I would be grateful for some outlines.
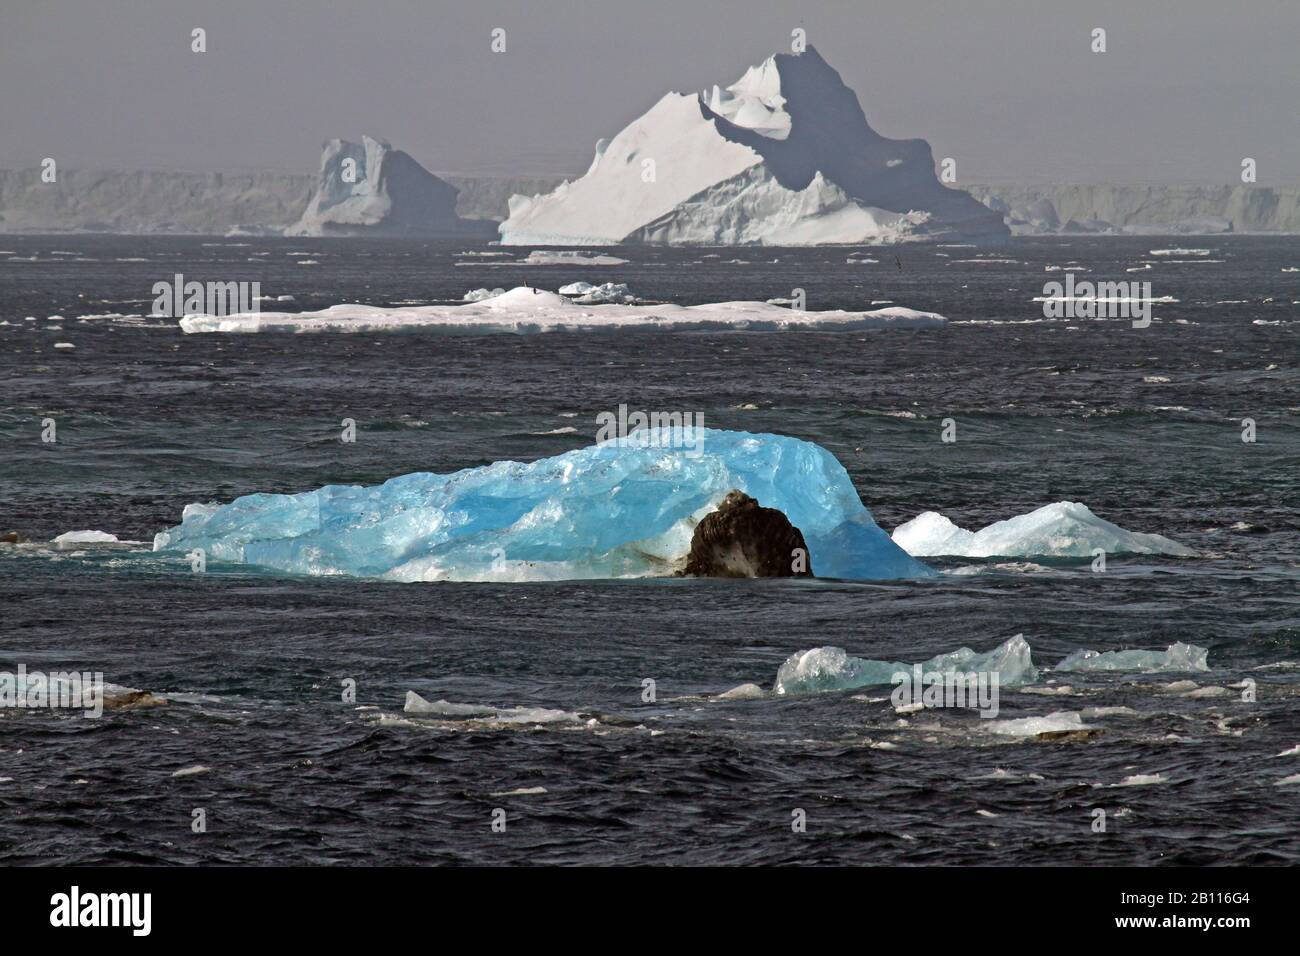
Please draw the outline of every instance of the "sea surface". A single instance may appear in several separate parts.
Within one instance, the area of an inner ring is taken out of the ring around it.
[[[0,708],[0,862],[31,864],[1296,864],[1300,858],[1300,247],[1296,237],[1064,237],[1015,240],[991,250],[930,244],[893,250],[608,248],[625,266],[521,266],[466,242],[0,236],[0,526],[31,543],[0,546],[0,670],[86,670],[169,701],[88,719],[70,713]],[[1199,552],[1190,559],[1111,556],[1103,573],[1088,560],[940,560],[934,580],[871,583],[824,580],[635,580],[518,584],[399,584],[335,577],[297,578],[215,563],[199,575],[179,556],[151,553],[153,534],[178,522],[186,504],[550,456],[593,443],[598,413],[634,409],[701,412],[708,427],[790,434],[834,452],[884,529],[932,509],[971,529],[1060,500],[1078,501],[1127,530],[1161,533]],[[808,309],[908,307],[947,315],[944,329],[815,332],[628,331],[451,336],[415,333],[182,335],[173,319],[149,318],[154,284],[179,274],[197,281],[258,280],[272,310],[455,302],[470,288],[619,281],[647,299],[688,304],[807,295]],[[914,662],[966,645],[982,652],[1023,633],[1044,676],[1027,691],[1003,688],[997,721],[952,708],[898,715],[885,688],[719,701],[716,695],[749,681],[770,690],[781,663],[794,652],[832,644],[860,657]],[[1151,281],[1155,320],[1143,330],[1124,320],[1046,320],[1037,298],[1069,269],[1081,279]],[[1164,648],[1178,640],[1209,648],[1208,673],[1055,675],[1050,668],[1075,649]],[[1061,711],[1101,732],[1048,738],[990,733],[989,724]],[[402,711],[406,694],[498,709],[498,715],[423,717]],[[56,549],[53,536],[89,528],[141,545]],[[342,419],[356,421],[356,442],[338,441]],[[54,419],[58,441],[42,442],[43,419]],[[958,440],[940,441],[950,417]]]

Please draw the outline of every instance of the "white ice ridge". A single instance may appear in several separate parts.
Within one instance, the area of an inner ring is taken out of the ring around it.
[[[687,306],[673,305],[586,304],[546,290],[518,286],[502,294],[460,304],[389,308],[357,304],[336,305],[316,312],[273,312],[239,313],[224,316],[190,315],[179,320],[185,333],[328,332],[373,332],[409,330],[467,334],[499,332],[526,333],[611,328],[695,329],[725,327],[749,330],[856,330],[874,328],[936,328],[947,323],[945,316],[896,306],[864,311],[801,311],[756,301],[736,301]]]
[[[1165,651],[1131,650],[1099,652],[1087,649],[1074,651],[1052,669],[1056,671],[1081,672],[1110,672],[1145,673],[1208,671],[1208,649],[1179,642],[1171,645]]]
[[[1155,554],[1184,557],[1194,556],[1196,552],[1159,534],[1131,532],[1097,516],[1085,504],[1063,501],[1042,507],[1032,512],[992,524],[976,532],[960,528],[945,516],[936,512],[926,512],[897,527],[891,535],[895,542],[912,556],[945,556],[979,558],[996,557],[1091,557],[1096,548],[1111,554]]]
[[[957,236],[1000,239],[1010,234],[1001,217],[962,191],[945,187],[937,180],[930,146],[922,140],[891,140],[871,129],[855,95],[812,46],[801,54],[779,54],[750,69],[734,84],[696,94],[669,93],[610,140],[600,140],[587,174],[541,195],[511,197],[508,219],[499,227],[503,245],[598,245],[624,243],[802,245],[884,243],[937,236]]]
[[[790,656],[780,667],[773,690],[780,695],[802,694],[889,684],[896,673],[912,673],[912,664],[864,659],[849,656],[841,647],[826,646],[798,652]],[[1000,685],[1017,685],[1036,682],[1038,673],[1032,662],[1031,649],[1022,635],[1016,635],[989,652],[981,654],[964,647],[952,652],[939,655],[921,664],[923,674],[942,672],[998,672]]]

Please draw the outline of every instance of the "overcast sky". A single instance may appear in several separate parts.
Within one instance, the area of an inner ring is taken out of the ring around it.
[[[1242,157],[1257,159],[1259,183],[1300,183],[1300,0],[748,0],[527,0],[520,2],[417,0],[0,0],[0,168],[32,167],[50,155],[63,167],[315,171],[324,139],[369,134],[389,140],[435,171],[526,175],[583,172],[598,138],[611,136],[668,91],[688,92],[735,81],[747,66],[789,46],[791,30],[798,26],[858,95],[870,123],[884,135],[929,139],[937,157],[956,157],[960,181],[1238,182]],[[1108,52],[1090,52],[1092,28],[1106,28]],[[190,52],[192,28],[207,30],[207,53]],[[507,52],[491,53],[490,30],[506,29]]]

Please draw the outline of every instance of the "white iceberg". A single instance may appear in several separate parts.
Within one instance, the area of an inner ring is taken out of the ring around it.
[[[285,231],[288,236],[360,235],[443,236],[492,235],[491,223],[461,219],[456,215],[457,189],[426,170],[409,155],[367,135],[360,144],[335,138],[324,144],[316,188],[299,222]]]
[[[669,93],[610,140],[601,140],[587,174],[541,195],[511,197],[508,219],[500,226],[501,242],[508,245],[601,245],[625,243],[806,245],[835,243],[876,244],[939,236],[999,239],[1010,234],[1001,217],[964,192],[943,186],[937,178],[930,146],[922,140],[891,140],[876,133],[868,124],[855,95],[812,46],[802,53],[774,55],[725,90],[716,86],[700,95]]]
[[[936,328],[947,324],[944,315],[898,307],[862,311],[801,311],[761,302],[722,302],[692,306],[597,303],[590,305],[550,291],[525,286],[462,304],[386,308],[359,304],[343,304],[312,312],[247,312],[222,316],[188,315],[179,321],[185,333],[330,332],[373,332],[410,330],[464,334],[504,332],[524,333],[613,328],[691,329],[736,328],[751,331],[803,329],[812,330],[856,330],[878,328]],[[489,290],[475,290],[475,297]]]
[[[960,528],[945,516],[936,512],[926,512],[894,529],[892,536],[895,543],[914,556],[944,556],[978,558],[1003,557],[1091,557],[1095,548],[1110,554],[1153,554],[1186,557],[1196,555],[1195,551],[1158,534],[1130,532],[1097,516],[1084,504],[1063,500],[1026,514],[992,524],[976,532]]]

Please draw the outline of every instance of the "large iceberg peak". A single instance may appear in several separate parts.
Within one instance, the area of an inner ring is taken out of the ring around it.
[[[780,53],[749,69],[731,86],[715,86],[693,97],[670,92],[610,140],[602,140],[587,174],[546,194],[512,200],[509,218],[500,227],[503,244],[704,243],[790,245],[886,243],[938,236],[1003,239],[1009,233],[1000,216],[962,191],[943,186],[936,177],[931,149],[923,140],[891,140],[871,129],[855,94],[812,46],[799,54]]]
[[[701,100],[708,110],[737,126],[755,131],[772,139],[783,140],[789,136],[792,118],[784,109],[785,99],[781,91],[781,79],[775,55],[758,66],[749,68],[740,80],[725,88],[714,85],[711,91],[701,95]]]

